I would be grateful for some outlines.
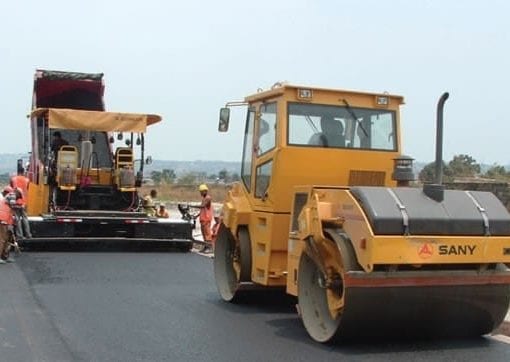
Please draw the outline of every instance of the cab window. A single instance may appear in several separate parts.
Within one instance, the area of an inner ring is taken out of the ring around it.
[[[251,191],[252,159],[253,155],[252,154],[254,132],[255,114],[255,110],[251,108],[248,111],[245,132],[243,154],[241,170],[241,177],[248,191]]]
[[[276,109],[277,111],[276,103],[271,103],[267,104],[260,105],[260,115],[258,127],[258,142],[257,153],[259,156],[271,150],[275,147],[276,143]]]
[[[333,148],[340,148],[393,151],[397,149],[397,144],[395,131],[396,127],[395,112],[384,109],[373,109],[339,106],[312,104],[290,103],[288,107],[288,145]]]
[[[255,193],[255,197],[260,198],[265,198],[270,182],[272,170],[272,160],[257,167],[256,172],[256,180]]]

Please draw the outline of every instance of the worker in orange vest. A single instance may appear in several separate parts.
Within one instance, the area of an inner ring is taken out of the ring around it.
[[[25,169],[22,167],[20,167],[16,175],[11,177],[10,180],[10,185],[13,189],[20,188],[24,196],[25,203],[28,195],[29,181],[25,174]]]
[[[156,216],[156,211],[155,201],[157,197],[157,191],[154,189],[152,189],[149,195],[147,195],[143,196],[142,203],[143,210],[146,212],[147,216],[151,216],[152,217]]]
[[[2,192],[3,197],[0,201],[0,264],[4,264],[7,262],[13,262],[14,260],[9,257],[9,253],[12,241],[12,233],[14,222],[14,215],[13,211],[11,207],[11,203],[14,204],[15,200],[13,194],[13,189],[8,185]]]
[[[199,187],[199,191],[202,198],[202,201],[199,207],[200,208],[199,219],[200,224],[201,228],[201,232],[205,243],[202,252],[212,252],[212,238],[211,223],[213,219],[213,215],[212,198],[208,192],[208,188],[206,184],[201,184]]]
[[[159,207],[156,212],[156,217],[161,218],[169,218],[169,214],[164,203],[160,203],[159,206]]]
[[[13,189],[16,195],[16,204],[14,208],[16,219],[16,234],[18,238],[30,238],[32,237],[26,211],[27,195],[28,197],[29,180],[24,174],[24,169],[22,167],[18,169],[17,175],[11,177],[10,181],[10,185]]]

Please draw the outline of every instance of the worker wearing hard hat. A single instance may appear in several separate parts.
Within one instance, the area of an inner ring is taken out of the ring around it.
[[[200,208],[199,219],[202,234],[205,244],[202,250],[204,252],[212,251],[211,246],[212,238],[211,223],[213,219],[212,196],[208,193],[208,188],[206,184],[201,184],[198,189],[202,197],[202,201],[199,207]]]
[[[169,218],[169,214],[167,208],[166,210],[166,206],[164,203],[160,203],[158,208],[156,211],[156,217],[161,218]]]
[[[14,190],[8,185],[2,192],[3,199],[0,200],[0,264],[4,264],[7,262],[13,262],[14,260],[9,257],[9,253],[11,245],[13,241],[12,237],[12,233],[14,222],[14,214],[11,205],[15,203],[15,197],[13,193]]]
[[[143,208],[147,215],[152,217],[156,216],[156,211],[155,200],[157,197],[157,191],[154,189],[152,189],[149,195],[145,195],[142,200],[142,204]]]
[[[17,175],[11,177],[10,181],[10,185],[14,190],[16,194],[16,206],[14,209],[16,216],[16,234],[18,238],[30,238],[32,237],[30,228],[26,212],[26,207],[29,184],[29,180],[24,174],[24,169],[21,167],[18,171]]]

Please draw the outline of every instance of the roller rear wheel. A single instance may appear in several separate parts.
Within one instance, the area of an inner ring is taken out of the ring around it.
[[[239,255],[238,255],[240,266],[240,282],[251,282],[252,259],[251,252],[251,242],[248,230],[246,227],[240,227],[238,232],[239,246]]]
[[[217,288],[223,300],[230,302],[237,302],[242,294],[242,287],[241,282],[248,282],[251,278],[251,247],[249,244],[249,235],[247,229],[243,228],[239,229],[239,243],[236,242],[229,229],[222,224],[219,230],[215,246],[214,257],[214,273]]]
[[[335,339],[340,325],[341,314],[339,313],[336,318],[332,317],[328,304],[328,290],[324,285],[325,277],[311,258],[305,253],[303,253],[300,260],[298,275],[298,302],[303,323],[309,335],[315,340],[322,343],[329,342]]]

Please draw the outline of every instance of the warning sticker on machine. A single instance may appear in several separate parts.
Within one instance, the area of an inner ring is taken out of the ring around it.
[[[421,245],[418,248],[418,255],[423,259],[427,259],[433,256],[434,248],[432,244],[426,243]]]

